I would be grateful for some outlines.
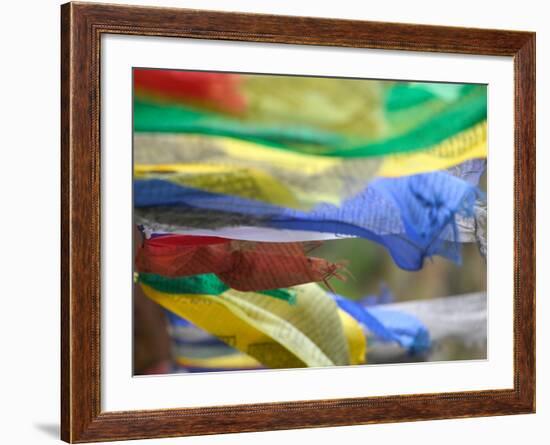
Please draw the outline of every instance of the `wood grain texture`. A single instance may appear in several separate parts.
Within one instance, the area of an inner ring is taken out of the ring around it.
[[[62,154],[61,165],[62,236],[61,251],[61,330],[61,436],[67,442],[82,442],[285,429],[509,414],[534,412],[535,404],[535,34],[526,32],[460,28],[327,19],[109,5],[69,3],[62,6],[61,83]],[[100,193],[99,98],[100,38],[103,33],[296,44],[510,56],[515,58],[515,158],[514,389],[503,390],[244,405],[210,408],[120,412],[100,412]]]

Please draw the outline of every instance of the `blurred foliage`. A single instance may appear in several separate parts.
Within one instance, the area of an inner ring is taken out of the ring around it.
[[[335,279],[330,279],[330,285],[336,293],[353,299],[357,299],[369,295],[379,295],[382,285],[387,285],[397,301],[402,301],[435,298],[472,292],[484,291],[486,287],[486,269],[485,260],[481,257],[476,244],[464,244],[462,265],[458,265],[439,257],[435,257],[426,261],[422,270],[414,272],[406,271],[398,268],[384,248],[370,241],[357,238],[326,241],[320,248],[314,250],[312,254],[336,262],[346,259],[348,262],[346,266],[350,273],[346,281]]]

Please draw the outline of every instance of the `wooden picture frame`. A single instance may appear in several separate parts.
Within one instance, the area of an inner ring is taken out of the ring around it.
[[[67,443],[302,428],[464,417],[533,413],[535,409],[535,34],[528,32],[476,29],[313,18],[82,3],[68,3],[61,7],[61,119],[62,170],[61,319],[61,436]],[[514,283],[514,389],[323,400],[124,412],[102,412],[100,400],[100,282],[100,162],[100,75],[101,39],[102,34],[119,34],[362,48],[506,56],[513,56],[515,75]]]

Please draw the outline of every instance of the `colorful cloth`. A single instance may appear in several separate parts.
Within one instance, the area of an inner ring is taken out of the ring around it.
[[[345,261],[328,261],[312,253],[324,240],[355,237],[368,239],[384,246],[398,266],[406,270],[419,270],[428,256],[439,255],[460,263],[460,243],[476,241],[483,255],[486,251],[486,199],[478,188],[487,153],[487,86],[219,73],[189,71],[134,69],[134,216],[145,236],[135,258],[139,282],[145,294],[168,311],[178,369],[201,371],[360,364],[366,361],[366,338],[392,342],[414,354],[430,348],[430,334],[417,318],[379,306],[371,307],[324,290],[317,282],[330,287],[329,278],[346,278]]]
[[[203,288],[204,293],[176,293],[172,279],[156,276],[154,282],[148,281],[149,277],[143,277],[140,273],[139,280],[145,295],[162,306],[178,315],[270,368],[339,365],[364,363],[366,350],[366,339],[360,326],[352,317],[338,309],[333,299],[317,285],[309,284],[292,287],[291,290],[296,293],[296,304],[290,304],[282,300],[251,292],[246,293],[230,290],[217,294],[208,293],[211,289]],[[168,283],[170,291],[162,287],[161,282]],[[200,287],[196,287],[195,292],[201,291]]]
[[[472,216],[474,205],[479,193],[476,187],[446,172],[434,172],[397,178],[380,178],[373,181],[364,191],[342,203],[339,207],[328,204],[320,204],[308,212],[275,206],[259,201],[249,200],[227,195],[215,194],[174,184],[163,180],[135,180],[134,185],[134,202],[139,222],[146,224],[157,221],[180,226],[209,228],[246,225],[357,236],[375,241],[386,247],[398,265],[406,270],[419,270],[426,256],[441,255],[459,262],[458,232],[455,222],[455,215]],[[479,162],[477,168],[479,175],[484,170],[485,162]]]
[[[392,87],[384,95],[384,87],[380,82],[355,79],[339,79],[246,75],[236,76],[231,74],[182,72],[155,70],[134,70],[138,98],[134,103],[134,127],[136,132],[194,133],[231,137],[295,151],[302,151],[330,156],[353,157],[378,156],[427,149],[458,133],[486,120],[486,86],[472,85],[411,84],[405,88],[413,94],[395,94]],[[194,94],[207,100],[214,92],[227,91],[226,97],[239,105],[233,107],[237,112],[235,116],[210,111],[208,106],[197,106],[196,96],[184,101],[191,94],[182,86],[184,93],[172,95],[180,104],[169,104],[151,100],[146,95],[140,95],[140,89],[148,82],[149,93],[154,92],[154,83],[158,83],[157,93],[164,94],[167,87],[162,87],[162,79],[180,77],[182,85],[187,85],[189,76],[199,77],[200,73],[205,77],[204,84],[212,83],[212,78],[227,78],[226,82],[218,81],[218,89],[198,88]],[[395,84],[395,88],[403,89],[403,84]]]
[[[163,179],[179,184],[217,193],[221,193],[259,200],[277,205],[306,210],[322,202],[338,204],[365,188],[369,182],[377,176],[396,177],[444,169],[455,166],[468,160],[486,157],[486,123],[481,123],[448,139],[428,150],[379,158],[362,158],[356,159],[338,158],[283,151],[245,141],[230,138],[167,134],[137,134],[134,140],[134,171],[136,179]]]
[[[307,255],[306,251],[314,249],[316,245],[301,243],[265,243],[234,241],[221,238],[178,235],[167,235],[144,240],[143,245],[137,250],[136,267],[138,272],[154,273],[169,277],[181,277],[211,273],[216,274],[222,282],[231,288],[242,291],[260,291],[286,287],[313,282],[325,282],[332,277],[343,278],[338,272],[342,266],[323,259]]]
[[[429,332],[422,322],[412,315],[399,311],[384,308],[384,305],[367,307],[358,302],[333,294],[333,297],[340,308],[344,310],[371,332],[376,340],[386,342],[394,342],[412,354],[416,354],[424,352],[430,348],[431,344]]]

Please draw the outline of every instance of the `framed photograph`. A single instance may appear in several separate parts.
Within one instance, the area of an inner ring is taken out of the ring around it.
[[[535,33],[525,32],[69,2],[61,7],[62,199],[62,316],[61,439],[71,443],[528,413],[535,412]]]

